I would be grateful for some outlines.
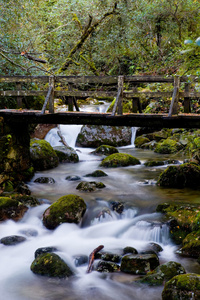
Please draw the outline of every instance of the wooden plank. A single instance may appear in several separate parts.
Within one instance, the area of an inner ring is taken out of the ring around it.
[[[116,95],[116,92],[112,91],[113,92],[99,91],[72,91],[66,90],[68,91],[55,91],[55,95],[56,97],[61,96],[72,96],[81,98],[82,97],[94,97],[92,98],[101,97],[113,97],[113,99]]]
[[[171,97],[173,92],[172,91],[170,92],[140,92],[128,91],[124,91],[123,96],[124,94],[124,97],[128,99],[130,98],[137,97],[141,97],[143,95],[154,98],[167,97]]]
[[[50,76],[49,79],[49,87],[52,87],[52,90],[50,94],[49,101],[49,111],[50,113],[54,113],[54,85],[55,83],[54,76]]]
[[[143,82],[150,83],[158,82],[165,83],[173,83],[174,79],[173,80],[173,76],[166,77],[164,76],[125,76],[125,82],[130,82],[145,83]]]
[[[66,84],[67,82],[77,84],[84,84],[88,83],[95,84],[114,85],[117,85],[118,79],[118,77],[116,76],[57,76],[56,78],[56,82],[60,83],[64,83]]]
[[[40,91],[42,90],[37,91],[33,90],[32,91],[26,90],[20,90],[16,91],[10,90],[6,90],[8,91],[0,91],[0,96],[39,96],[43,95],[46,96],[46,95],[48,91],[49,90]]]
[[[121,90],[120,94],[119,92],[119,96],[118,107],[117,105],[118,109],[118,114],[121,115],[123,114],[123,90],[124,80],[124,76],[118,76],[118,91]]]
[[[49,80],[49,76],[0,76],[0,81],[1,83],[5,83],[22,82],[40,82],[47,83]]]
[[[45,101],[42,109],[41,114],[44,114],[46,109],[47,104],[49,101],[51,94],[53,91],[53,86],[51,85],[50,84],[49,89],[47,95],[45,99]]]
[[[112,112],[113,117],[116,113],[117,108],[120,97],[120,95],[122,90],[121,86],[118,91],[114,105]]]
[[[185,88],[184,103],[184,111],[185,113],[189,113],[191,112],[190,101],[189,95],[190,87],[190,83],[185,83]]]
[[[126,114],[113,116],[107,113],[95,113],[73,112],[62,112],[51,114],[47,113],[42,115],[40,112],[28,111],[23,112],[14,110],[0,110],[0,116],[4,118],[5,122],[19,123],[48,124],[77,124],[100,125],[120,126],[139,127],[146,127],[169,128],[200,128],[200,115],[181,115],[169,117],[165,114],[166,115],[156,114]]]

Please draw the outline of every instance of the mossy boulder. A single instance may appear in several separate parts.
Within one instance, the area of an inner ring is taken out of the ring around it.
[[[183,241],[183,245],[181,249],[180,249],[178,253],[183,255],[186,256],[197,258],[199,257],[200,253],[200,230],[196,231],[194,231],[187,235]]]
[[[73,163],[71,162],[75,163],[79,162],[79,157],[77,153],[72,147],[62,146],[55,146],[57,147],[53,147],[59,159],[59,162],[62,163]]]
[[[150,142],[150,141],[147,137],[143,136],[140,136],[136,138],[134,142],[134,144],[136,148],[141,148],[141,146],[145,144]]]
[[[31,160],[33,164],[35,170],[39,171],[53,168],[57,167],[59,163],[59,160],[57,155],[55,151],[52,146],[48,142],[44,140],[32,139],[30,143],[30,150]]]
[[[169,138],[167,138],[167,139],[161,142],[157,143],[156,148],[155,146],[155,151],[156,153],[165,154],[170,154],[178,152],[182,148],[181,144],[174,140]]]
[[[92,181],[94,182],[81,181],[83,182],[80,182],[76,188],[77,189],[81,191],[90,192],[96,191],[98,189],[104,188],[105,186],[102,182],[98,182]]]
[[[101,162],[100,166],[105,167],[112,167],[110,168],[117,167],[123,167],[131,165],[135,165],[140,164],[140,161],[136,158],[129,154],[123,153],[117,153],[108,156]]]
[[[188,148],[191,158],[192,158],[198,162],[199,165],[200,163],[200,137],[195,137],[197,138],[193,138],[190,142],[189,144],[188,142]]]
[[[99,261],[96,268],[96,271],[101,272],[108,273],[119,272],[120,268],[121,267],[117,264],[109,261]]]
[[[0,221],[4,221],[8,219],[11,219],[16,221],[20,220],[28,209],[29,208],[17,200],[16,199],[12,199],[8,197],[0,197]]]
[[[81,147],[87,147],[96,148],[102,145],[108,145],[116,147],[121,146],[123,146],[131,144],[131,140],[132,134],[131,128],[123,126],[106,126],[100,125],[102,126],[92,125],[84,125],[81,129],[76,141],[76,146]]]
[[[172,261],[171,261],[164,264],[157,267],[157,268],[150,272],[139,281],[142,283],[146,283],[149,285],[153,286],[162,285],[164,282],[168,281],[172,278],[177,275],[184,274],[186,273],[184,267],[179,263]]]
[[[69,194],[70,195],[63,196],[56,201],[50,207],[46,209],[43,215],[43,224],[49,229],[54,229],[58,226],[63,223],[74,223],[78,224],[81,220],[86,210],[86,205],[83,199],[77,195]]]
[[[150,167],[157,166],[161,166],[165,164],[163,161],[148,161],[144,163],[145,166]]]
[[[174,277],[165,284],[164,289],[162,293],[162,300],[188,300],[192,299],[196,300],[200,299],[200,275],[199,275],[191,273],[188,274],[178,275]]]
[[[177,188],[184,188],[186,187],[195,189],[199,189],[200,187],[200,166],[197,165],[193,163],[186,163],[181,165],[175,166],[170,166],[163,172],[160,175],[157,182],[157,185],[164,187]]]
[[[126,255],[122,258],[121,265],[121,271],[127,273],[141,275],[145,275],[152,270],[156,268],[159,264],[159,260],[156,254],[134,254],[136,255],[130,254],[132,255]]]
[[[56,277],[63,278],[72,276],[74,274],[73,272],[65,262],[64,260],[60,258],[57,254],[53,253],[45,253],[36,257],[34,261],[32,262],[31,267],[31,271],[36,274],[39,275],[50,277]]]
[[[113,153],[117,153],[119,152],[117,148],[112,146],[106,145],[102,145],[100,146],[95,150],[90,153],[92,154],[99,155],[103,155],[107,156],[113,154]]]
[[[94,172],[86,174],[85,177],[104,177],[108,176],[104,171],[100,170],[95,170]]]

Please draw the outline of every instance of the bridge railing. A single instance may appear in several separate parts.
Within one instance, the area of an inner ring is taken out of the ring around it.
[[[192,84],[199,81],[199,78],[195,76],[181,76],[183,77],[175,76],[104,76],[24,76],[0,76],[0,83],[16,83],[16,90],[0,90],[0,97],[17,97],[17,103],[20,108],[22,104],[22,97],[33,96],[46,96],[45,101],[42,109],[42,113],[45,113],[48,103],[49,111],[50,113],[54,113],[54,99],[64,96],[68,98],[68,110],[72,111],[74,105],[77,111],[79,110],[76,99],[89,97],[98,98],[117,97],[112,111],[112,115],[119,114],[123,114],[123,108],[122,103],[124,98],[128,99],[132,99],[132,113],[142,112],[140,102],[141,96],[152,98],[172,97],[171,105],[169,111],[169,116],[178,113],[178,102],[180,98],[184,100],[184,113],[190,113],[190,103],[192,98],[200,98],[200,92],[190,88]],[[138,86],[141,84],[150,84],[153,83],[169,83],[174,87],[166,92],[158,91],[154,92],[150,91],[138,91]],[[32,83],[34,82],[42,85],[46,88],[38,90],[26,90],[22,89],[22,83]]]

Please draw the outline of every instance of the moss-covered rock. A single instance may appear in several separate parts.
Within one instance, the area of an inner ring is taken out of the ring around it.
[[[100,272],[109,273],[118,272],[120,269],[119,265],[115,263],[108,261],[99,261],[96,268],[96,271]]]
[[[131,144],[131,140],[132,134],[131,128],[123,126],[108,126],[84,125],[81,129],[76,141],[76,146],[85,147],[97,148],[101,145],[108,145],[116,147],[121,146],[123,146]]]
[[[140,254],[132,255],[134,254],[130,255],[127,255],[122,258],[121,265],[121,271],[126,273],[135,274],[140,275],[138,274],[145,275],[152,270],[156,268],[159,264],[159,260],[156,254]]]
[[[106,157],[101,163],[100,166],[105,167],[123,167],[131,165],[135,165],[140,164],[140,161],[136,158],[129,154],[123,153],[117,153]]]
[[[174,140],[169,138],[167,138],[167,139],[161,142],[157,143],[156,148],[155,146],[155,151],[156,153],[165,154],[170,154],[178,152],[182,148],[181,144]]]
[[[76,163],[79,162],[79,157],[75,150],[71,147],[63,146],[57,146],[53,148],[55,151],[59,159],[59,162],[62,163],[68,163],[72,162]]]
[[[148,161],[143,164],[146,166],[151,167],[156,166],[160,166],[164,165],[164,162],[162,161]]]
[[[197,258],[199,257],[200,251],[200,230],[196,231],[194,231],[187,235],[183,241],[183,245],[181,249],[180,249],[178,253],[183,255],[186,256]]]
[[[101,182],[91,182],[83,181],[81,182],[80,182],[76,188],[77,189],[81,191],[89,192],[96,191],[96,189],[97,189],[101,188],[100,189],[105,187],[105,185]]]
[[[86,205],[83,199],[77,195],[69,194],[70,195],[63,196],[53,203],[50,207],[46,209],[43,215],[43,224],[49,229],[54,229],[58,226],[63,223],[74,223],[78,224],[83,216],[86,210]]]
[[[196,300],[200,299],[200,275],[190,273],[188,274],[178,275],[174,277],[169,281],[165,284],[164,289],[162,293],[162,300],[177,300],[179,299],[184,300],[188,300],[192,299]]]
[[[161,285],[172,278],[177,275],[184,274],[186,273],[184,267],[179,263],[172,261],[171,261],[159,266],[151,272],[150,272],[139,281],[142,283],[146,283],[150,285]]]
[[[158,179],[157,184],[157,185],[165,187],[178,188],[182,188],[186,187],[198,189],[200,188],[200,166],[197,165],[193,163],[186,163],[181,165],[175,166],[169,166],[166,170],[161,173]]]
[[[85,175],[85,177],[104,177],[108,176],[104,171],[100,170],[96,170],[93,172]]]
[[[150,142],[150,141],[147,137],[143,136],[140,136],[136,138],[134,142],[134,144],[136,148],[141,148],[141,146],[145,144]]]
[[[59,162],[58,156],[57,156],[55,151],[52,147],[48,142],[44,140],[32,139],[30,143],[30,150],[31,160],[33,164],[35,170],[44,170],[54,168],[58,166]]]
[[[45,253],[36,257],[36,259],[32,262],[31,267],[31,271],[36,274],[49,277],[56,277],[63,278],[72,276],[74,274],[72,270],[69,267],[57,254],[53,253]]]
[[[22,218],[24,214],[28,209],[29,208],[18,201],[19,200],[8,198],[10,197],[0,197],[0,221],[4,221],[8,219],[12,219],[16,221],[17,221]]]
[[[119,152],[117,148],[112,146],[106,145],[102,145],[100,146],[95,150],[91,152],[92,154],[99,155],[103,155],[107,156],[113,154],[113,153],[117,153]]]

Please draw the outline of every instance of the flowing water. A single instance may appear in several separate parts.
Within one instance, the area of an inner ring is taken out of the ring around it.
[[[10,220],[1,224],[0,231],[0,238],[11,235],[24,235],[28,239],[23,243],[13,246],[0,245],[0,299],[11,300],[95,300],[130,300],[149,299],[160,300],[163,287],[149,287],[136,283],[138,276],[119,273],[99,273],[95,271],[86,275],[87,265],[76,267],[76,257],[83,255],[89,255],[98,245],[104,245],[104,250],[113,253],[120,253],[124,247],[131,246],[140,251],[146,248],[149,242],[155,242],[161,245],[163,250],[159,255],[160,264],[171,260],[179,262],[185,267],[187,272],[194,272],[200,274],[200,268],[194,259],[182,258],[175,254],[177,247],[170,239],[167,225],[163,223],[163,216],[155,211],[156,207],[159,203],[175,201],[182,202],[192,201],[200,203],[200,195],[199,191],[161,189],[155,185],[158,175],[167,166],[146,168],[143,163],[148,159],[157,159],[164,160],[170,158],[170,155],[160,156],[151,151],[136,149],[133,144],[126,147],[119,148],[120,152],[129,153],[141,160],[141,165],[119,168],[103,169],[109,176],[95,179],[104,183],[106,187],[98,191],[89,193],[77,191],[76,187],[80,181],[72,181],[66,180],[67,176],[75,175],[80,176],[82,180],[95,181],[90,177],[83,176],[98,169],[102,158],[91,154],[92,149],[86,148],[76,148],[80,161],[74,164],[64,163],[52,170],[37,172],[29,184],[32,195],[43,200],[43,204],[38,207],[29,209],[21,221],[16,223]],[[47,230],[42,223],[42,214],[47,207],[61,196],[73,193],[81,196],[87,204],[87,210],[81,225],[69,224],[63,224],[53,231]],[[37,248],[53,246],[57,248],[57,254],[66,261],[76,274],[68,279],[55,279],[37,276],[30,271],[30,266],[34,258],[34,253]],[[75,147],[75,140],[81,126],[73,125],[65,126],[61,124],[61,131],[70,146]],[[125,209],[121,215],[113,211],[108,212],[111,201],[118,201],[124,203]],[[54,146],[60,145],[57,129],[52,129],[45,138]],[[46,176],[54,178],[56,184],[44,184],[34,183],[35,178]],[[136,130],[133,129],[133,137]]]

